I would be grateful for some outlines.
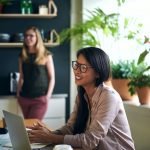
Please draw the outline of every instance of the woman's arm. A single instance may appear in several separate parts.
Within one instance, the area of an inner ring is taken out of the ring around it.
[[[27,128],[32,129],[27,131],[28,133],[29,138],[31,143],[49,143],[58,144],[58,143],[62,144],[64,139],[64,136],[62,135],[57,135],[53,134],[49,128],[47,127],[46,126],[46,125],[40,122],[38,122],[32,126],[29,127]]]
[[[30,142],[33,143],[45,143],[62,144],[64,141],[64,136],[67,134],[72,134],[74,122],[76,117],[77,109],[77,99],[74,107],[74,111],[72,112],[70,117],[66,125],[65,125],[61,128],[55,131],[51,131],[50,129],[45,126],[46,125],[40,122],[35,125],[32,127],[27,127],[31,129],[33,129],[28,131],[29,135]]]
[[[23,81],[23,77],[22,64],[22,60],[19,56],[19,80],[17,86],[17,95],[15,96],[19,97],[20,96],[20,92],[22,87]]]
[[[55,82],[55,72],[53,60],[52,55],[48,55],[47,61],[46,64],[48,74],[49,82],[47,96],[47,98],[50,98],[52,94],[54,88]]]
[[[37,129],[33,128],[34,129],[30,131],[29,137],[31,142],[49,143],[60,144],[62,143],[71,145],[72,147],[76,147],[86,149],[93,149],[97,147],[99,143],[99,141],[103,139],[107,133],[108,130],[114,119],[115,118],[119,108],[118,105],[119,105],[118,100],[116,100],[117,97],[112,96],[114,95],[109,94],[109,97],[107,94],[103,94],[103,96],[101,95],[103,97],[97,97],[97,102],[94,107],[94,108],[91,113],[91,121],[86,130],[84,133],[73,135],[72,130],[73,132],[73,126],[76,118],[78,106],[78,100],[76,100],[74,111],[72,112],[70,117],[66,125],[55,131],[58,131],[58,134],[54,132],[49,131],[43,131],[46,130],[41,128]]]

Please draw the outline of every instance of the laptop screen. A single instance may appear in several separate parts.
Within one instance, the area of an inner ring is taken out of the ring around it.
[[[46,144],[42,144],[38,143],[30,144],[27,132],[24,124],[24,120],[21,116],[11,113],[7,111],[3,110],[3,112],[6,124],[10,138],[13,149],[18,150],[28,150],[41,148],[46,146]]]

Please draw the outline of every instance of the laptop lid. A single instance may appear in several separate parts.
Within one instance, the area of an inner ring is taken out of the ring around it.
[[[16,150],[31,150],[31,148],[29,140],[26,129],[24,123],[23,118],[21,116],[11,113],[7,111],[3,110],[4,117],[5,119],[6,125],[8,129],[9,134],[13,149]]]

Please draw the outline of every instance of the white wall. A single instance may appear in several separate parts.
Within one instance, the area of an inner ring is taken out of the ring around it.
[[[72,0],[71,3],[71,26],[72,26],[78,22],[82,21],[82,0]],[[70,105],[71,103],[70,108],[71,112],[73,109],[75,99],[76,95],[77,92],[75,83],[74,78],[74,76],[71,65],[70,68],[71,66],[70,81]],[[76,51],[77,51],[79,47],[77,46],[79,45],[77,40],[72,40],[71,43],[71,54],[70,52],[71,56],[69,57],[71,57],[71,61],[74,60],[76,60]]]

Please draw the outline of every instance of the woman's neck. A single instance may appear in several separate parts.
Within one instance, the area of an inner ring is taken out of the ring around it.
[[[29,53],[36,53],[35,48],[33,47],[29,47],[28,50]]]
[[[93,96],[96,91],[97,87],[93,86],[95,87],[85,88],[85,90],[89,100],[91,101]]]

